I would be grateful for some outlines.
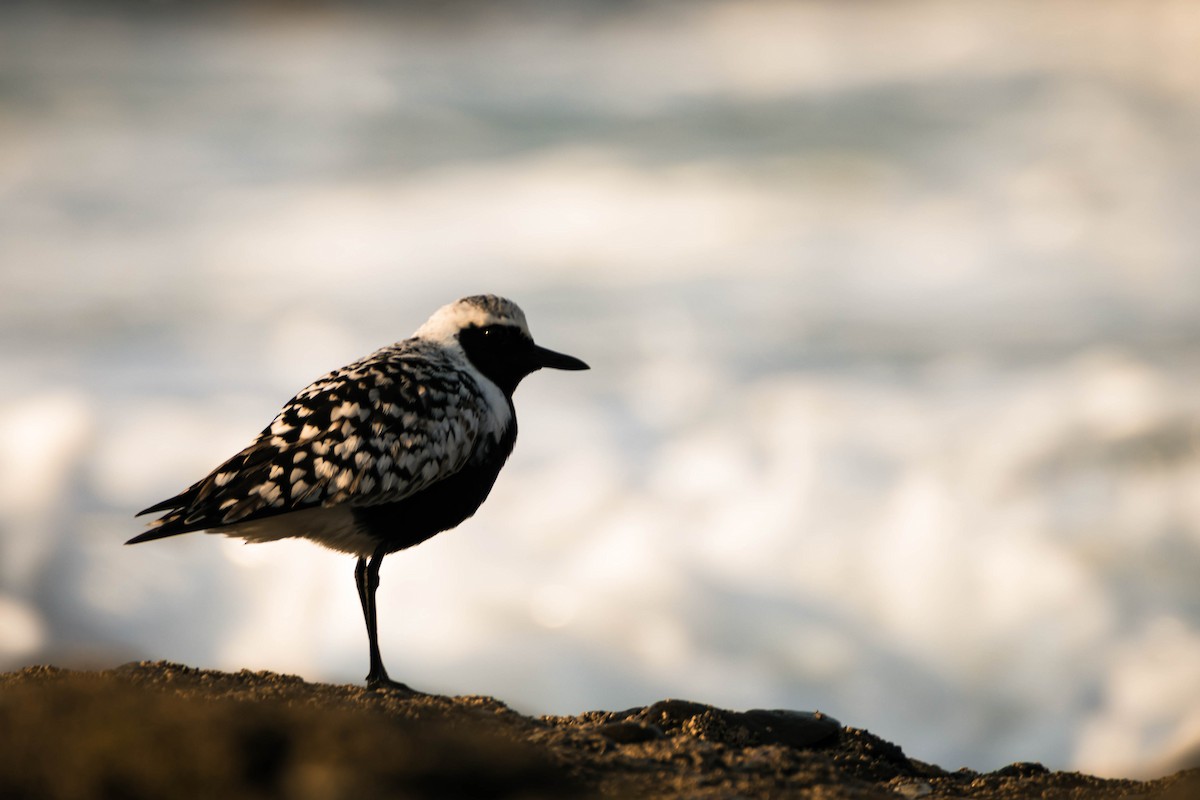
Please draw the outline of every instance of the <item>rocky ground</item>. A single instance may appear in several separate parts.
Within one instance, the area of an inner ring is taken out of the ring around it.
[[[40,666],[0,675],[0,798],[297,798],[301,799],[623,797],[690,798],[1161,798],[1168,800],[1200,799],[1200,769],[1149,782],[1105,780],[1076,773],[1050,772],[1037,764],[1015,764],[988,774],[946,770],[907,758],[900,747],[825,716],[785,711],[734,712],[674,699],[620,712],[591,712],[572,717],[529,718],[488,697],[446,697],[396,691],[370,692],[359,686],[308,683],[297,677],[264,672],[228,674],[167,663],[142,662],[100,672],[76,672]]]

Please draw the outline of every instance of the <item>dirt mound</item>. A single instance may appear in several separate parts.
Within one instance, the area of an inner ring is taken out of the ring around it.
[[[1178,800],[1200,797],[1200,771],[1190,771],[1149,783],[1100,779],[1075,773],[1053,773],[1036,764],[1015,764],[992,773],[951,772],[907,758],[900,747],[820,714],[765,710],[735,712],[680,700],[663,701],[644,708],[537,719],[520,715],[491,697],[449,697],[308,683],[297,677],[264,672],[221,673],[161,662],[143,662],[101,672],[76,672],[35,666],[0,676],[0,797],[61,799],[197,797],[230,798],[536,798],[561,796],[700,798],[755,797],[857,798],[1160,798]]]

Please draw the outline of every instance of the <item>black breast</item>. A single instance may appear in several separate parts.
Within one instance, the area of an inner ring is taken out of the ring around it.
[[[512,451],[517,433],[515,414],[512,423],[504,433],[500,441],[479,461],[466,465],[463,469],[398,502],[355,507],[353,511],[355,519],[367,534],[383,543],[389,553],[411,547],[428,539],[440,532],[454,527],[473,515],[489,494],[503,465]]]

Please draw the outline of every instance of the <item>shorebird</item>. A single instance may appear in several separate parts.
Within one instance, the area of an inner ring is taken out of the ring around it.
[[[203,530],[259,543],[300,536],[332,549],[357,556],[355,576],[371,652],[367,687],[409,688],[389,678],[380,655],[375,597],[381,562],[387,554],[411,547],[472,517],[488,495],[516,440],[517,428],[512,395],[522,378],[539,369],[588,370],[584,361],[535,345],[522,311],[513,301],[491,295],[465,297],[438,310],[412,336],[321,377],[293,397],[250,445],[179,494],[139,512],[138,516],[161,512],[148,531],[127,541],[132,544]]]

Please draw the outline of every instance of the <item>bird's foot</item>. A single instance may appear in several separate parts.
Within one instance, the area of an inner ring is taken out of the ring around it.
[[[371,691],[386,690],[397,690],[412,694],[418,693],[404,683],[390,679],[386,673],[379,675],[369,675],[366,680],[367,689]]]

